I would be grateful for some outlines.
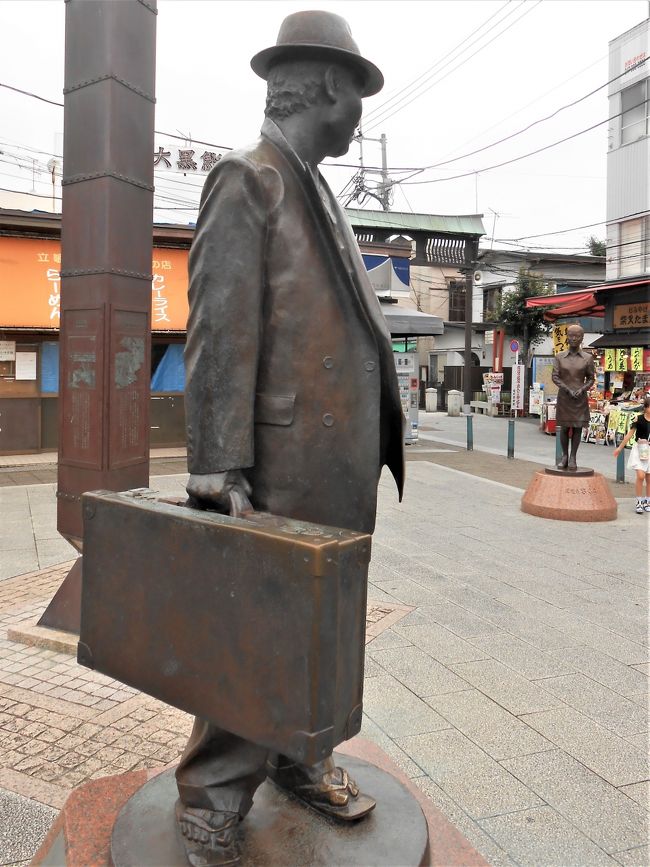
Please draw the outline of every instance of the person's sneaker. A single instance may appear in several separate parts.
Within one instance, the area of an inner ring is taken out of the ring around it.
[[[643,507],[645,512],[650,512],[650,499],[646,499],[644,503],[643,502]]]
[[[637,514],[643,514],[645,509],[644,510],[644,505],[642,501],[638,500],[636,504],[635,510]]]

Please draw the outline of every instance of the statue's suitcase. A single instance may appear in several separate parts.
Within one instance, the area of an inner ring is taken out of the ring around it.
[[[174,706],[201,717],[233,733],[310,765],[328,755],[337,744],[359,732],[361,722],[367,580],[371,540],[369,535],[257,513],[242,519],[188,508],[182,501],[164,500],[148,488],[123,493],[95,492],[83,496],[84,536],[81,625],[77,661]]]

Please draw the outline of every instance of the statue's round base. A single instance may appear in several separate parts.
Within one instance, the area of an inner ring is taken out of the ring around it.
[[[375,811],[356,826],[344,827],[329,821],[294,803],[289,813],[283,813],[289,799],[277,791],[277,811],[268,813],[265,825],[260,814],[257,819],[257,845],[264,843],[265,858],[247,862],[279,867],[331,863],[350,864],[356,857],[359,864],[418,864],[426,843],[426,827],[421,824],[426,816],[430,850],[428,863],[450,867],[487,867],[486,861],[436,807],[421,788],[412,783],[380,748],[364,738],[357,737],[340,746],[336,761],[350,769],[368,792],[379,799]],[[111,847],[122,864],[188,865],[180,858],[181,844],[176,835],[173,811],[177,793],[169,772],[156,770],[137,770],[118,775],[91,780],[72,791],[31,863],[36,867],[113,867]],[[123,810],[131,798],[141,792],[152,792],[147,786],[160,775],[167,777],[162,788],[139,817]],[[137,823],[130,830],[137,850],[123,857],[120,839],[112,839],[119,817],[128,815]],[[153,847],[162,835],[178,859],[169,861]],[[259,806],[263,786],[243,827],[251,826]],[[281,840],[277,839],[277,821],[284,815],[288,816]],[[343,854],[332,852],[334,835],[344,849]],[[302,860],[290,861],[289,846]],[[370,833],[379,835],[376,841],[364,837]],[[359,845],[366,839],[363,853],[359,854]],[[407,803],[409,819],[403,819]],[[272,848],[266,851],[267,838]]]
[[[336,762],[344,764],[361,789],[376,798],[377,806],[371,814],[354,823],[344,823],[328,819],[305,807],[267,781],[256,792],[253,808],[241,825],[242,867],[287,867],[291,865],[360,865],[417,867],[430,863],[427,823],[417,799],[389,773],[358,758],[338,756]],[[114,825],[111,842],[111,862],[116,867],[188,867],[183,846],[174,816],[177,793],[173,770],[169,770],[149,781],[126,802]]]
[[[598,522],[615,520],[617,516],[617,504],[604,477],[591,469],[581,467],[576,470],[549,468],[535,473],[521,500],[521,510],[529,514],[549,519],[580,522]]]

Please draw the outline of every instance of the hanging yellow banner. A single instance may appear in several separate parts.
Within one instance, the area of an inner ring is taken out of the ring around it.
[[[643,371],[643,351],[642,347],[632,347],[630,350],[630,367],[632,371]]]
[[[605,349],[604,354],[604,370],[607,372],[612,372],[616,370],[615,349]]]
[[[560,352],[568,349],[568,341],[567,337],[568,325],[555,325],[552,332],[553,346],[553,351],[556,356]]]
[[[616,353],[616,371],[627,371],[627,366],[628,350],[625,348],[615,349]]]

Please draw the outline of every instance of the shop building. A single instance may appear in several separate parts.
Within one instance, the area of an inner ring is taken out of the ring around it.
[[[60,319],[60,216],[46,213],[0,210],[0,454],[22,453],[56,449],[58,440],[59,323]],[[184,441],[183,376],[182,357],[187,316],[187,256],[193,233],[192,227],[156,226],[154,230],[152,301],[151,443],[155,446],[177,445]]]
[[[467,277],[466,264],[476,258],[479,238],[485,234],[481,215],[440,215],[346,209],[361,249],[365,250],[364,244],[389,243],[405,243],[410,246],[409,281],[411,302],[419,312],[441,318],[445,328],[436,333],[430,332],[416,341],[414,335],[407,348],[417,353],[420,368],[419,376],[422,395],[427,384],[437,386],[438,407],[444,407],[446,391],[451,388],[463,389],[464,360],[465,304]],[[473,365],[470,373],[473,390],[480,387],[481,363],[484,330],[494,328],[473,315],[472,332]]]
[[[596,388],[592,396],[596,403],[592,417],[593,437],[608,443],[618,441],[624,436],[632,419],[641,409],[644,395],[650,392],[650,18],[609,42],[609,135],[607,159],[607,266],[605,283],[594,287],[594,304],[603,307],[602,335],[589,344],[596,349],[601,388]]]
[[[59,329],[60,315],[60,215],[0,209],[0,454],[56,450],[58,442]],[[184,445],[185,438],[183,353],[188,312],[187,291],[187,259],[193,235],[193,226],[154,225],[152,258],[151,367],[150,443],[155,447]],[[410,273],[411,243],[392,243],[382,240],[361,245],[362,254],[395,341],[395,350],[403,352],[417,336],[443,334],[442,318],[423,313],[411,296]]]

